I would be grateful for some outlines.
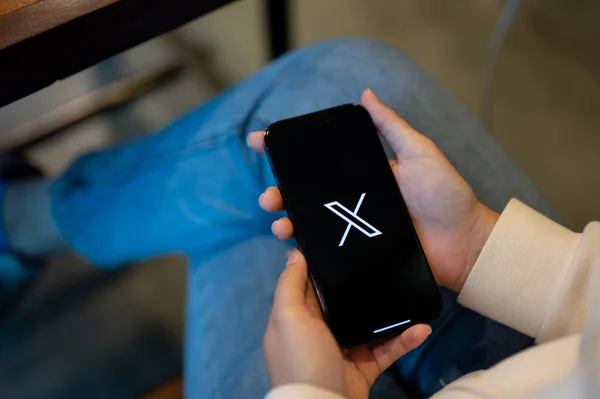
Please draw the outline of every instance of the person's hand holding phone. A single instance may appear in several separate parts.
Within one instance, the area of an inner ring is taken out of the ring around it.
[[[389,143],[396,154],[398,161],[390,161],[397,181],[436,279],[439,284],[457,292],[461,290],[477,258],[497,220],[499,215],[479,202],[471,189],[433,142],[415,130],[392,110],[380,102],[371,90],[366,90],[361,97],[361,105],[366,108],[379,131]],[[283,207],[282,198],[278,188],[270,187],[261,196],[259,201],[262,208],[269,212],[281,211]],[[272,228],[273,233],[280,239],[285,240],[293,237],[293,226],[289,219],[285,217],[274,222]],[[264,132],[254,132],[249,135],[248,142],[253,149],[260,152],[264,152]]]
[[[405,331],[400,335],[373,346],[362,346],[345,350],[340,348],[330,330],[324,321],[315,296],[308,281],[307,265],[303,255],[297,250],[293,250],[289,256],[288,263],[277,284],[272,312],[264,338],[263,348],[272,386],[276,387],[289,384],[306,384],[326,389],[349,398],[368,398],[369,390],[377,376],[401,356],[420,345],[432,331],[428,325],[416,325]]]

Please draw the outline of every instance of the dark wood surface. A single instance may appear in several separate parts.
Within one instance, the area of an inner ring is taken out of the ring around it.
[[[55,82],[96,64],[101,61],[177,27],[234,0],[0,0],[0,107],[41,89]]]
[[[113,3],[119,0],[0,0],[0,50],[39,34],[77,18],[95,11]]]

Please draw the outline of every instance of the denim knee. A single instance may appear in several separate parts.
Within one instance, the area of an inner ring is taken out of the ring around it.
[[[375,39],[358,37],[349,37],[329,40],[309,45],[299,49],[292,53],[297,62],[312,63],[319,62],[325,65],[336,67],[336,76],[341,77],[347,76],[351,77],[362,76],[359,82],[368,77],[374,81],[382,83],[390,83],[396,86],[403,82],[410,83],[423,77],[423,69],[406,54],[391,46]]]
[[[270,84],[269,89],[254,110],[252,117],[256,127],[265,126],[274,121],[345,103],[358,103],[361,93],[369,87],[387,104],[398,110],[413,102],[420,103],[413,98],[420,96],[421,84],[424,80],[429,78],[416,63],[407,56],[390,46],[372,39],[356,38],[342,38],[317,43],[296,50],[286,55],[275,64],[278,68],[277,75]]]

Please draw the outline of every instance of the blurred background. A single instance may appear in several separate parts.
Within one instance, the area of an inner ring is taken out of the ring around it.
[[[453,1],[431,0],[290,0],[291,35],[293,48],[332,37],[363,36],[379,39],[409,54],[451,90],[491,131],[510,156],[524,169],[555,206],[569,227],[580,229],[590,220],[600,218],[600,52],[600,3],[592,0],[523,0],[495,63],[491,104],[493,118],[484,117],[482,66],[490,36],[505,3],[498,0],[471,0]],[[52,260],[52,264],[9,320],[0,325],[0,385],[3,398],[76,398],[86,391],[85,398],[129,398],[139,396],[180,373],[185,283],[185,260],[175,257],[133,266],[117,273],[98,273],[71,255]],[[91,118],[66,130],[63,134],[27,149],[27,155],[50,175],[57,175],[80,153],[151,133],[228,87],[258,70],[269,61],[262,0],[240,0],[65,80],[0,109],[0,144],[27,128],[27,124],[80,97],[142,73],[168,67],[183,59],[187,68],[159,88],[118,109]]]

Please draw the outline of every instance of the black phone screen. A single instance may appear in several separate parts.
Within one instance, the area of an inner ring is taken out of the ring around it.
[[[265,146],[289,216],[293,224],[297,242],[307,260],[310,276],[326,321],[340,344],[344,346],[358,345],[396,334],[415,324],[432,320],[442,311],[439,292],[376,130],[368,112],[360,106],[349,104],[281,121],[270,125],[265,135]]]

